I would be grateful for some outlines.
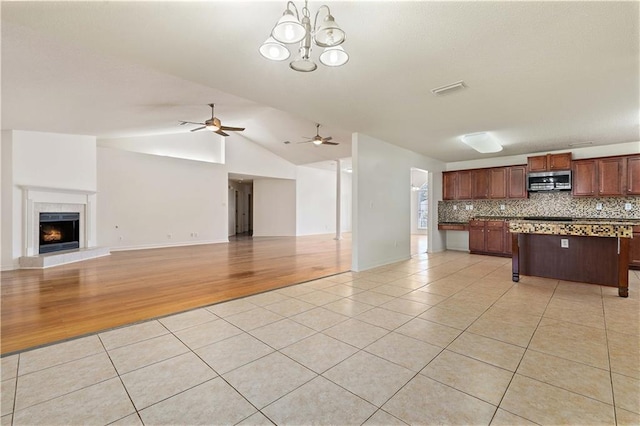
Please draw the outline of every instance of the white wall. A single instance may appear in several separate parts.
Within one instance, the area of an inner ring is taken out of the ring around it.
[[[296,180],[260,178],[254,180],[253,185],[254,215],[253,225],[254,237],[269,236],[296,236]]]
[[[354,134],[352,142],[353,148],[352,158],[354,175],[353,194],[353,239],[352,270],[359,271],[410,258],[410,172],[412,167],[429,170],[429,188],[440,188],[430,192],[430,211],[436,211],[437,201],[441,199],[441,172],[444,168],[443,163],[362,134]],[[428,251],[441,251],[444,246],[444,235],[437,230],[437,218],[429,217]]]
[[[335,233],[336,229],[336,172],[331,170],[323,170],[311,167],[299,166],[297,175],[296,186],[296,205],[297,235],[303,235]]]
[[[182,133],[110,139],[102,139],[98,141],[98,146],[102,147],[115,148],[128,151],[177,158],[216,163],[224,163],[225,159],[224,151],[225,145],[223,137],[209,131],[192,132]]]
[[[31,186],[69,190],[95,191],[97,187],[96,156],[96,138],[91,136],[71,135],[25,131],[2,131],[3,166],[2,187],[3,196],[2,269],[16,268],[24,248],[22,186]],[[91,210],[88,214],[95,215]]]
[[[257,144],[250,141],[243,136],[238,134],[233,139],[227,138],[225,145],[225,162],[228,172],[232,173],[263,177],[290,179],[296,179],[296,166]]]
[[[98,148],[98,190],[99,194],[98,235],[100,245],[109,246],[112,250],[221,242],[227,241],[228,220],[227,215],[227,174],[222,165],[131,152],[108,148]]]

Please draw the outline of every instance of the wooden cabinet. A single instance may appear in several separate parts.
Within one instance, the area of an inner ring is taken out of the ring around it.
[[[634,226],[633,233],[633,237],[630,243],[630,255],[629,264],[630,268],[635,269],[640,269],[640,226]]]
[[[466,170],[443,172],[443,200],[499,199],[514,198],[527,198],[526,183],[526,166],[522,165],[517,166],[501,167],[486,169],[482,169]]]
[[[506,179],[507,185],[507,198],[527,198],[526,177],[526,166],[512,166],[507,168],[506,167],[507,173]]]
[[[489,198],[489,183],[490,175],[488,169],[477,169],[472,171],[472,190],[473,188],[472,197],[474,199],[484,199]]]
[[[465,170],[461,171],[443,172],[443,200],[457,200],[472,199],[472,185],[471,170]]]
[[[504,220],[471,220],[469,223],[469,247],[470,253],[477,254],[490,254],[504,256],[509,256],[511,252],[510,247],[510,235],[508,239],[509,244],[506,244],[507,240],[505,236],[505,228],[509,228]]]
[[[457,194],[456,199],[472,199],[472,175],[470,170],[463,170],[457,172],[457,188],[456,186]]]
[[[626,174],[624,169],[626,168],[626,158],[619,158],[607,158],[598,160],[597,164],[598,182],[598,195],[603,196],[609,196],[624,195],[624,187]]]
[[[457,172],[443,172],[443,200],[456,200],[456,192],[455,188],[457,175]]]
[[[574,161],[572,165],[572,194],[575,196],[593,196],[597,194],[597,162],[594,158],[593,159],[585,160]]]
[[[486,253],[485,246],[485,221],[477,220],[471,220],[469,223],[469,249],[471,253]]]
[[[499,168],[489,169],[489,198],[497,199],[506,198],[507,196],[507,183],[506,179],[507,173],[508,168],[503,167]]]
[[[629,195],[640,195],[640,155],[633,156],[627,157],[627,171],[626,194]]]
[[[574,161],[572,168],[572,194],[575,196],[611,196],[640,195],[640,156],[622,156],[618,157],[612,157],[598,158]]]
[[[572,163],[572,156],[570,152],[567,153],[549,154],[538,156],[528,157],[528,170],[531,172],[565,170],[570,170]]]

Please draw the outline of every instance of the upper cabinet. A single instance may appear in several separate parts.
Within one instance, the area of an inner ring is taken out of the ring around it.
[[[574,161],[572,168],[573,177],[572,194],[575,196],[613,196],[640,195],[640,155],[632,156],[598,158]]]
[[[627,157],[627,174],[626,195],[640,195],[640,155],[633,156]]]
[[[486,169],[463,170],[457,171],[443,172],[443,200],[451,200],[492,199],[519,198],[527,198],[526,185],[526,168],[523,164],[518,166],[501,167]]]
[[[529,172],[553,171],[562,170],[571,170],[572,156],[570,152],[566,153],[550,154],[539,156],[528,157],[528,168]]]

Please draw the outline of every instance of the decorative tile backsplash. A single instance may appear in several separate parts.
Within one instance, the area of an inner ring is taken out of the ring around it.
[[[438,202],[438,222],[467,222],[474,217],[494,216],[509,217],[538,216],[554,216],[580,218],[615,219],[640,219],[640,197],[572,197],[569,192],[555,192],[551,193],[531,193],[529,199],[478,200],[442,201]],[[631,203],[631,210],[625,210],[625,204]],[[596,209],[601,202],[601,210]],[[473,206],[472,210],[465,208],[468,206]]]

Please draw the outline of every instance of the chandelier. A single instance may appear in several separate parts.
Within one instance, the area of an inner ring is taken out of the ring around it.
[[[322,5],[316,13],[312,28],[308,1],[306,0],[301,15],[292,0],[287,2],[287,7],[283,14],[274,27],[269,38],[263,43],[259,50],[265,58],[276,61],[285,61],[292,55],[286,45],[299,43],[298,56],[289,64],[291,69],[302,72],[310,72],[317,69],[317,65],[311,58],[312,43],[325,50],[319,55],[319,60],[323,65],[333,67],[344,65],[350,57],[341,46],[345,39],[345,34],[336,23],[327,5]],[[317,25],[320,12],[326,8],[326,15],[319,26]]]

